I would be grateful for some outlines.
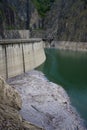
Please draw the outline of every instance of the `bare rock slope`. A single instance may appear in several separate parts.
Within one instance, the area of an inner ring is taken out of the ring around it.
[[[22,119],[21,115],[19,113],[19,109],[21,109],[22,103],[21,97],[20,96],[17,91],[18,90],[16,90],[8,85],[4,80],[4,78],[3,80],[0,76],[0,130],[42,130],[39,127],[35,126],[28,122]]]

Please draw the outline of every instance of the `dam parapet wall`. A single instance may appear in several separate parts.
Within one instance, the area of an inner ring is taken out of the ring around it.
[[[46,58],[45,55],[44,51],[43,42],[42,40],[38,38],[39,39],[34,38],[36,39],[13,39],[7,40],[9,39],[4,40],[0,40],[0,74],[3,78],[7,79],[8,78],[13,77],[28,71],[33,69],[37,67],[44,62]]]

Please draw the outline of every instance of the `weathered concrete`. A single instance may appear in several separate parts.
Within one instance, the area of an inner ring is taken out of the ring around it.
[[[29,70],[33,69],[38,66],[44,62],[46,57],[45,57],[43,45],[43,41],[40,39],[32,39],[28,40],[24,39],[19,39],[13,40],[13,39],[11,40],[0,40],[0,75],[4,77],[5,78],[9,78],[20,74]]]
[[[3,75],[1,76],[6,77],[6,62],[5,51],[5,47],[2,47],[0,44],[0,75]]]
[[[23,39],[29,39],[30,35],[30,31],[28,30],[4,30],[4,39],[20,39],[18,38]]]

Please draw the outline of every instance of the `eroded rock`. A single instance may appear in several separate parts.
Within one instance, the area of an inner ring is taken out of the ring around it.
[[[21,97],[20,96],[17,91],[18,90],[16,90],[7,84],[4,79],[0,77],[0,130],[42,130],[42,128],[39,128],[39,127],[32,124],[22,119],[21,115],[19,113],[19,109],[21,109],[22,103]]]
[[[22,101],[20,96],[17,91],[18,90],[16,90],[7,84],[4,79],[0,77],[0,103],[13,107],[17,109],[20,109],[22,105]]]

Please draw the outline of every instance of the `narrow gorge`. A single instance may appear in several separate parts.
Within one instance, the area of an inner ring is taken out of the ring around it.
[[[87,100],[87,78],[86,80],[87,74],[87,37],[87,0],[77,0],[79,1],[71,0],[9,0],[0,0],[0,130],[87,130]]]

